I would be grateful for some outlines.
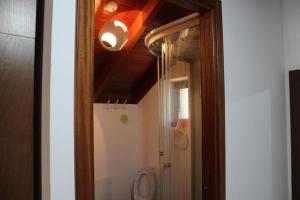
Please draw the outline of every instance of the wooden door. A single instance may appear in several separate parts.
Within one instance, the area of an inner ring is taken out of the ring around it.
[[[27,200],[40,199],[35,195],[39,193],[35,189],[38,183],[38,175],[39,169],[37,164],[37,156],[39,151],[35,147],[37,135],[34,127],[38,127],[35,123],[35,98],[37,95],[35,88],[36,75],[35,64],[36,59],[35,57],[36,35],[36,19],[37,5],[36,0],[0,0],[0,114],[0,199],[5,200]]]
[[[291,149],[292,157],[292,199],[295,200],[299,200],[300,198],[300,170],[299,172],[300,166],[300,70],[295,70],[297,71],[291,71],[290,74],[290,105],[291,127],[291,145],[292,151]]]

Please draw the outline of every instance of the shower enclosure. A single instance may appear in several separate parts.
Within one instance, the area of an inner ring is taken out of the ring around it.
[[[200,42],[199,19],[199,14],[195,13],[151,31],[147,36],[145,40],[146,45],[153,54],[157,57],[159,98],[160,130],[160,200],[189,200],[202,198],[202,159],[201,112],[201,84],[200,76],[201,72],[200,63]]]

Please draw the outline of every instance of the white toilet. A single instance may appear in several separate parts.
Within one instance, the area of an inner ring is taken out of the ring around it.
[[[138,173],[134,181],[132,191],[132,200],[156,200],[158,195],[158,189],[157,185],[158,181],[158,174],[157,169],[153,169],[145,168],[146,169],[141,169]]]

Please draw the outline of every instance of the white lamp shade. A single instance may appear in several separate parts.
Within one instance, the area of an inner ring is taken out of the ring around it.
[[[110,51],[118,51],[122,49],[128,40],[128,30],[125,24],[119,21],[115,20],[113,21],[107,22],[102,28],[99,33],[98,40],[99,38],[99,41],[104,48]]]

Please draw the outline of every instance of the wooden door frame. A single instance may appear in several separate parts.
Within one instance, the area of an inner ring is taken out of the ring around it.
[[[203,200],[225,200],[225,111],[224,88],[223,40],[222,25],[222,15],[221,2],[218,0],[214,1],[208,0],[189,1],[177,0],[168,0],[190,9],[206,10],[206,13],[201,15],[200,21],[201,59],[201,76],[202,89],[201,93],[202,97],[202,118],[203,146]],[[75,89],[75,178],[76,200],[94,200],[94,155],[93,132],[93,106],[94,100],[93,95],[94,91],[93,72],[94,25],[94,0],[77,0],[77,15],[76,46]]]

